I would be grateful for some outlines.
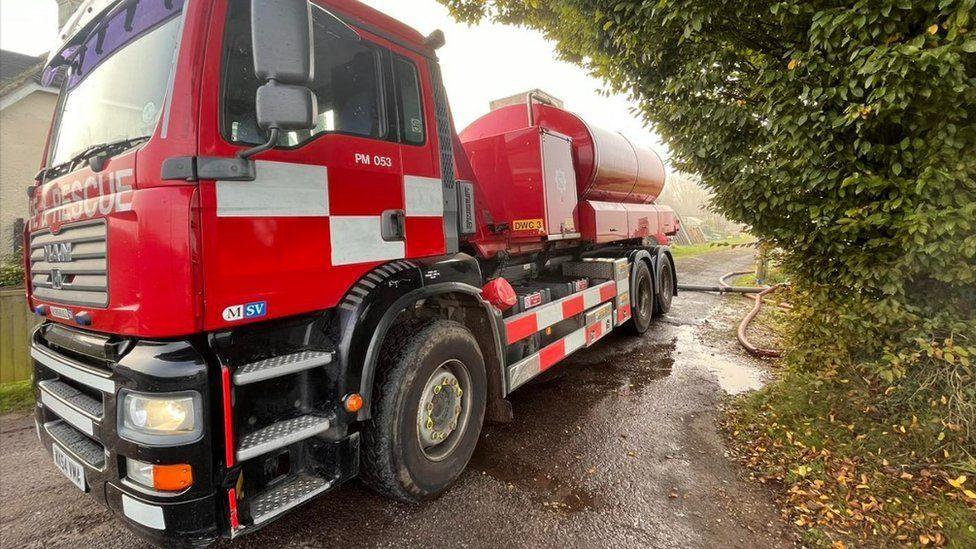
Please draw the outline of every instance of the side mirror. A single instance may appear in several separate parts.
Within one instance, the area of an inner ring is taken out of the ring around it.
[[[289,85],[308,85],[314,77],[314,61],[312,45],[312,23],[310,3],[306,0],[251,0],[252,43],[255,74],[260,79]]]
[[[269,131],[269,142],[239,154],[243,159],[271,149],[276,145],[281,132],[314,128],[317,111],[317,102],[314,94],[308,87],[314,77],[313,32],[312,27],[311,6],[308,0],[251,0],[252,49],[256,77],[268,82],[258,89],[256,99],[257,122],[261,128]]]

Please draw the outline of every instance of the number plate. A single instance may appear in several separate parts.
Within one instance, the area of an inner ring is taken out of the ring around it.
[[[57,444],[52,445],[54,463],[59,470],[74,484],[82,491],[86,491],[85,474],[83,466],[76,460],[71,457],[63,450]]]

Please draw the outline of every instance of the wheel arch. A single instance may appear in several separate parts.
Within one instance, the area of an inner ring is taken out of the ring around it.
[[[663,256],[666,260],[670,262],[671,268],[673,295],[677,295],[677,278],[675,264],[672,252],[668,246],[658,246],[653,248],[636,250],[631,253],[629,258],[632,263],[639,261],[645,261],[649,267],[654,285],[654,291],[657,292],[659,287],[660,265]],[[635,293],[636,289],[634,286],[635,281],[632,276],[631,285],[631,291]]]
[[[371,417],[373,387],[381,349],[389,331],[396,323],[418,315],[429,318],[440,318],[458,321],[467,327],[475,337],[485,361],[488,390],[489,417],[497,418],[499,407],[503,413],[510,409],[504,399],[506,395],[501,314],[481,298],[481,275],[476,260],[464,254],[449,259],[421,264],[408,262],[412,268],[401,271],[402,278],[391,277],[397,282],[396,288],[390,288],[390,280],[383,284],[376,284],[366,292],[356,286],[350,292],[358,303],[351,307],[341,307],[338,324],[340,357],[346,377],[347,392],[358,392],[363,398],[365,404],[355,418],[362,421]],[[433,277],[442,280],[429,283]]]

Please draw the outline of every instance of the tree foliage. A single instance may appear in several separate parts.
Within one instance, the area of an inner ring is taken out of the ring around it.
[[[972,419],[976,391],[972,365],[976,351],[976,135],[976,0],[791,0],[442,0],[459,19],[471,22],[485,18],[535,28],[557,44],[559,54],[606,80],[613,91],[629,93],[639,106],[639,114],[665,137],[677,169],[701,175],[720,211],[786,251],[785,265],[792,275],[800,298],[795,318],[791,361],[800,367],[821,370],[843,364],[858,364],[863,373],[888,384],[935,375],[938,388],[956,387],[957,412]]]

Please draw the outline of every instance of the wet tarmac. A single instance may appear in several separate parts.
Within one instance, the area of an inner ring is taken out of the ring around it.
[[[672,313],[658,320],[643,339],[614,334],[511,395],[516,420],[511,424],[486,426],[472,462],[456,486],[436,501],[421,505],[407,505],[382,499],[354,481],[261,530],[223,547],[537,547],[793,547],[792,537],[763,487],[744,481],[744,473],[727,458],[717,426],[718,407],[727,396],[759,388],[770,376],[764,366],[734,347],[734,324],[742,303],[714,295],[683,293],[675,299]],[[37,443],[28,420],[7,417],[0,440],[0,545],[7,547],[145,546],[61,478]],[[726,250],[678,261],[678,276],[688,283],[710,283],[725,272],[750,266],[750,250]]]

